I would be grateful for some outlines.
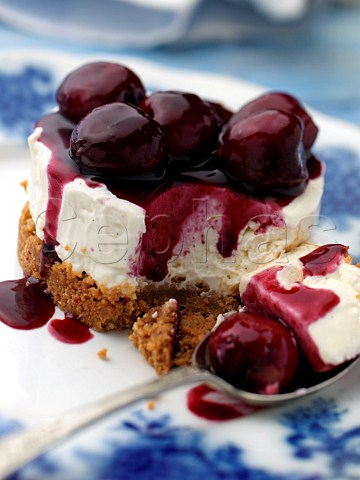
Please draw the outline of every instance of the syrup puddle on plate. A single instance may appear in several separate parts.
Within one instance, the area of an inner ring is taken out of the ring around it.
[[[65,314],[65,319],[51,319],[55,312],[55,307],[50,295],[46,293],[46,284],[32,277],[25,277],[20,279],[0,282],[0,321],[10,327],[15,329],[24,330],[30,330],[40,328],[48,324],[48,329],[51,335],[59,341],[69,344],[80,344],[88,341],[94,337],[89,328],[70,314]]]
[[[49,324],[48,327],[50,334],[56,339],[64,343],[71,344],[81,344],[86,342],[93,338],[93,335],[88,327],[82,323],[70,314],[65,314],[64,319],[52,319]]]
[[[218,421],[225,421],[250,415],[258,411],[264,407],[257,406],[248,404],[240,400],[230,396],[205,384],[201,384],[190,389],[187,394],[187,407],[195,415],[207,420]]]
[[[42,282],[31,277],[26,277],[19,279],[0,282],[0,321],[5,324],[15,329],[29,330],[39,328],[43,326],[48,322],[55,312],[55,308],[51,298],[45,291],[47,286]]]

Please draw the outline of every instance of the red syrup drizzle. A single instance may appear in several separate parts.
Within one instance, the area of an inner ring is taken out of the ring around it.
[[[167,262],[174,255],[176,245],[181,244],[183,232],[182,226],[194,214],[191,227],[195,229],[205,225],[208,231],[213,228],[219,235],[217,249],[224,258],[229,257],[236,248],[239,234],[251,218],[256,218],[264,230],[270,225],[283,225],[283,219],[281,215],[281,208],[275,203],[273,198],[257,199],[226,187],[197,183],[184,183],[173,186],[148,203],[146,210],[146,231],[142,238],[141,249],[138,266],[135,273],[155,281],[160,281],[167,275]]]
[[[13,328],[18,329],[27,330],[39,328],[45,325],[54,314],[55,308],[51,298],[45,291],[46,286],[41,282],[30,277],[26,277],[21,279],[5,281],[0,283],[0,321],[5,324]]]
[[[48,191],[48,202],[45,217],[44,240],[46,244],[51,244],[56,245],[56,237],[59,215],[61,206],[63,189],[65,185],[81,175],[75,163],[70,157],[68,152],[71,133],[75,125],[71,120],[56,112],[48,114],[41,118],[35,126],[43,128],[39,140],[51,150],[51,157],[48,166],[48,178],[49,182]],[[99,186],[99,183],[93,181],[88,177],[84,177],[87,184],[91,187]]]
[[[199,384],[201,385],[192,388],[188,391],[187,398],[187,407],[192,413],[207,420],[218,421],[225,421],[250,415],[262,409],[262,407],[249,405],[222,392],[216,390],[204,384]]]
[[[319,247],[307,255],[300,258],[300,260],[303,265],[303,270],[304,276],[323,276],[334,272],[338,267],[341,261],[348,250],[348,247],[340,244],[330,244]]]
[[[75,317],[69,314],[65,314],[64,319],[52,319],[49,324],[48,327],[50,333],[55,339],[64,343],[71,344],[81,344],[86,342],[92,339],[93,335],[90,331],[89,327],[83,324]]]
[[[110,179],[81,174],[76,164],[69,155],[69,147],[70,137],[75,124],[59,113],[52,113],[41,118],[36,126],[43,128],[40,139],[52,152],[48,167],[49,194],[44,235],[46,244],[56,244],[56,235],[63,188],[68,183],[78,177],[83,177],[89,186],[94,187],[105,184],[111,192],[120,198],[128,200],[146,209],[146,231],[138,247],[140,255],[138,264],[134,266],[133,273],[155,281],[160,281],[167,275],[167,262],[175,254],[174,250],[181,239],[183,225],[193,214],[196,203],[202,202],[206,206],[216,203],[222,207],[217,211],[209,211],[207,229],[215,229],[219,234],[217,249],[224,258],[228,257],[236,250],[239,233],[251,218],[255,217],[259,224],[258,233],[265,231],[269,225],[283,226],[282,208],[291,202],[294,196],[287,195],[255,197],[242,190],[240,185],[228,179],[221,170],[210,161],[208,166],[193,167],[189,172],[171,171],[171,167],[160,179],[145,180],[141,177],[129,179]],[[312,164],[310,178],[314,178],[321,174],[321,163],[312,156],[307,163]],[[214,216],[218,216],[218,220],[212,223]]]

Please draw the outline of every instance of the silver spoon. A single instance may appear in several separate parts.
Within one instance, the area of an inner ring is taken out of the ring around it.
[[[177,368],[166,375],[149,382],[109,396],[48,420],[39,426],[32,429],[10,435],[0,441],[0,479],[4,478],[48,450],[51,447],[85,427],[111,413],[141,400],[152,399],[161,393],[183,385],[194,383],[203,382],[247,403],[254,405],[271,407],[312,394],[332,384],[349,371],[358,362],[359,358],[353,361],[336,371],[334,375],[321,382],[306,388],[300,388],[292,392],[270,395],[257,394],[239,389],[209,371],[206,352],[209,335],[199,345],[194,353],[192,366]]]

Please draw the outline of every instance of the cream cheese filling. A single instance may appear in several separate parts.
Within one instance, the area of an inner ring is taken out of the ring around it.
[[[211,289],[224,294],[236,291],[243,275],[275,260],[285,252],[309,239],[312,225],[316,224],[325,180],[321,176],[309,181],[305,191],[283,208],[284,227],[269,226],[264,233],[255,233],[259,225],[254,217],[239,234],[237,249],[229,258],[223,258],[217,250],[218,234],[215,230],[209,227],[210,218],[219,214],[216,203],[209,205],[208,217],[204,218],[195,210],[192,214],[200,218],[190,218],[188,223],[183,226],[182,244],[175,247],[176,254],[168,261],[168,274],[161,283],[170,283],[176,280],[184,286],[200,283],[208,285]],[[95,188],[89,187],[83,179],[79,177],[64,186],[56,239],[59,244],[56,248],[57,254],[62,261],[70,262],[74,271],[86,272],[99,284],[111,287],[126,281],[135,286],[140,280],[130,274],[137,259],[139,242],[145,230],[145,210],[139,206],[115,196],[103,185]],[[29,138],[29,144],[31,159],[31,167],[28,190],[31,213],[36,225],[36,234],[42,240],[48,197],[48,185],[47,168],[52,152],[39,140],[41,129],[37,128]],[[203,228],[198,229],[201,222]]]

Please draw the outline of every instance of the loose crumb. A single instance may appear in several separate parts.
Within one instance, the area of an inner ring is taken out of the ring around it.
[[[102,360],[106,360],[108,359],[108,355],[107,357],[108,350],[105,348],[102,349],[97,352],[98,357],[102,359]]]
[[[156,405],[156,401],[153,399],[149,401],[147,405],[147,408],[150,410],[154,410]]]
[[[345,254],[344,259],[345,263],[349,264],[353,264],[353,257],[349,254],[347,254],[349,253]]]
[[[28,180],[24,180],[20,182],[20,184],[23,188],[25,192],[27,192],[28,182]]]

